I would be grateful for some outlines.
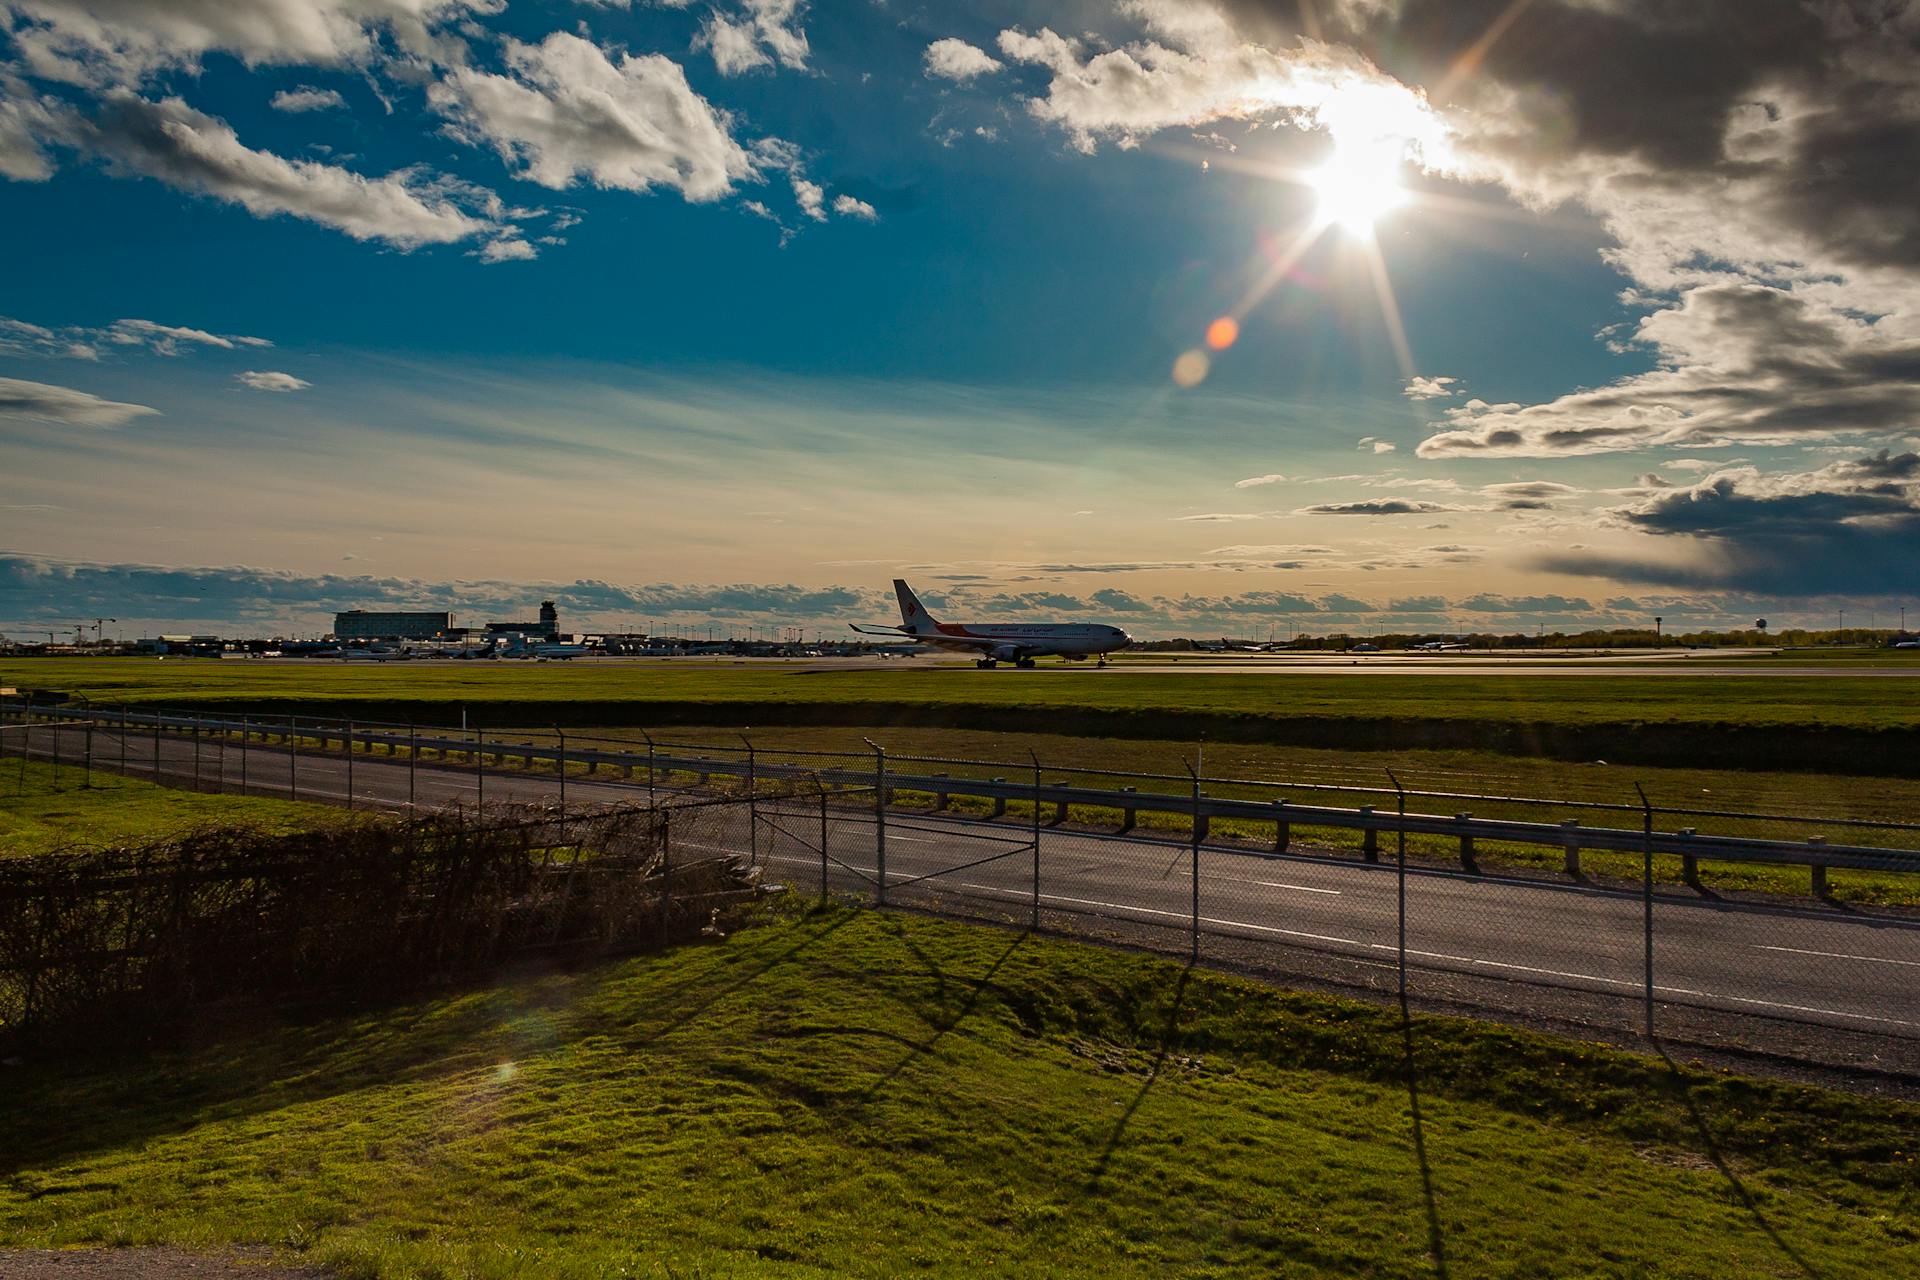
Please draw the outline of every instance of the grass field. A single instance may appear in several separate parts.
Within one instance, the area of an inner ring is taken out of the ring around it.
[[[322,828],[364,819],[333,807],[263,798],[199,794],[112,775],[103,769],[93,771],[91,787],[84,787],[81,768],[66,765],[57,770],[47,762],[0,759],[0,857],[34,854],[70,847],[97,847],[142,843],[179,836],[214,825],[245,825],[276,833]]]
[[[409,704],[458,717],[458,707],[512,709],[516,704],[629,703],[642,712],[647,704],[685,703],[973,705],[998,708],[1203,712],[1231,716],[1500,720],[1568,724],[1615,723],[1913,729],[1917,686],[1874,679],[1613,676],[1539,677],[1417,675],[1354,676],[978,671],[931,663],[841,672],[764,664],[463,663],[443,662],[332,665],[229,660],[69,659],[0,662],[0,684],[79,691],[98,704],[332,703]]]
[[[1920,1272],[1916,1107],[1670,1067],[1658,1060],[1455,1020],[1417,1019],[1406,1037],[1392,1011],[1292,994],[1151,958],[949,923],[838,910],[776,917],[723,943],[318,1023],[208,1030],[194,1047],[135,1063],[12,1067],[0,1120],[0,1243],[266,1243],[360,1277],[1114,1275],[1890,1276]]]

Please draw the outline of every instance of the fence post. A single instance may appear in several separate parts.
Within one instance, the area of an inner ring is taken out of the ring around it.
[[[1829,896],[1828,865],[1816,862],[1810,862],[1811,888],[1814,897],[1823,898]],[[1816,850],[1827,843],[1826,837],[1817,835],[1808,837],[1807,843]]]
[[[119,708],[120,714],[120,731],[119,735],[120,759],[120,772],[123,778],[127,775],[128,768],[127,763],[127,710],[123,703]]]
[[[52,741],[51,761],[52,769],[52,788],[56,793],[59,789],[59,770],[61,759],[60,749],[61,741],[61,727],[56,719],[54,726],[54,735]]]
[[[565,732],[556,724],[553,729],[558,739],[559,745],[556,766],[558,777],[558,799],[560,820],[564,821],[566,814],[566,777],[567,765]]]
[[[408,726],[409,730],[408,808],[410,815],[415,808],[416,777],[418,752],[416,727],[411,721]]]
[[[297,764],[299,747],[298,720],[297,716],[289,716],[287,740],[289,748],[289,800],[297,800]],[[156,760],[157,758],[157,729],[156,731]]]
[[[750,865],[757,866],[757,844],[758,822],[757,799],[757,761],[755,748],[744,732],[737,733],[746,746],[748,762],[747,783],[748,794],[749,824]]]
[[[820,783],[816,775],[816,784],[819,788],[820,812],[821,890],[821,904],[825,906],[828,900],[829,883],[829,833],[828,800],[824,784]]]
[[[240,790],[243,795],[248,791],[248,773],[249,743],[251,734],[249,719],[243,715],[241,719],[242,732],[240,758]]]
[[[876,870],[877,874],[876,905],[884,906],[886,902],[886,758],[884,748],[867,739],[863,738],[875,753]]]
[[[649,733],[643,729],[642,733],[647,745],[647,776],[648,798],[649,808],[654,807],[656,802],[655,797],[656,779],[654,758],[656,749]]]
[[[1643,787],[1636,781],[1635,788],[1639,795],[1643,812],[1643,923],[1644,945],[1644,1032],[1651,1040],[1655,1033],[1654,970],[1653,854],[1653,811]]]
[[[153,779],[157,784],[160,776],[161,762],[161,728],[158,721],[159,713],[155,712],[155,722],[152,726],[153,747],[152,754],[152,769]]]
[[[1200,951],[1200,852],[1203,835],[1201,808],[1201,786],[1199,776],[1188,764],[1192,789],[1192,815],[1190,849],[1190,961],[1197,962]]]
[[[484,744],[484,731],[476,724],[474,728],[475,740],[476,791],[476,809],[482,809],[484,805],[485,759]]]
[[[1396,876],[1397,892],[1397,967],[1398,989],[1403,1008],[1407,997],[1406,972],[1406,833],[1405,818],[1406,808],[1405,791],[1389,767],[1385,771],[1396,792],[1397,802]]]
[[[201,743],[200,726],[197,718],[190,720],[193,743],[193,790],[198,793],[201,789]]]
[[[1031,818],[1032,858],[1032,894],[1030,918],[1030,929],[1038,932],[1041,894],[1041,874],[1040,857],[1041,835],[1040,809],[1041,803],[1041,766],[1036,753],[1029,747],[1029,753],[1033,768],[1033,806]]]
[[[84,758],[83,789],[91,789],[91,775],[93,751],[93,723],[89,706],[89,717],[84,724]]]
[[[347,720],[343,742],[346,758],[346,806],[350,811],[354,806],[354,757],[355,733],[353,720]]]

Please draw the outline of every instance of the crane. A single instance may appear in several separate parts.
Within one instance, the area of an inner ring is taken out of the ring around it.
[[[111,622],[118,622],[117,618],[97,618],[93,622],[93,627],[95,634],[94,640],[96,645],[102,643],[102,628],[104,623]]]

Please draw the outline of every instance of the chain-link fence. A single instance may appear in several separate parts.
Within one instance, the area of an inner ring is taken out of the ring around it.
[[[1773,814],[1673,801],[1641,791],[1521,796],[1485,774],[1317,766],[1252,780],[1051,766],[1041,759],[987,761],[903,755],[874,742],[859,751],[760,747],[751,738],[695,744],[646,731],[504,731],[78,708],[14,708],[0,719],[0,750],[83,786],[88,765],[185,786],[398,810],[537,802],[558,808],[670,801],[696,795],[736,800],[702,837],[717,852],[737,853],[795,890],[1048,929],[1202,958],[1310,987],[1404,995],[1419,1005],[1608,1035],[1646,1035],[1920,1078],[1920,826],[1887,812]]]

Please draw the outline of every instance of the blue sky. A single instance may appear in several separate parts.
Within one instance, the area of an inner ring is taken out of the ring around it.
[[[428,602],[481,612],[558,593],[583,622],[836,625],[884,611],[886,579],[907,572],[958,611],[1121,613],[1139,634],[1637,622],[1653,611],[1707,623],[1892,612],[1920,592],[1920,284],[1914,202],[1885,176],[1903,124],[1919,117],[1909,18],[1864,4],[1851,24],[1767,0],[1679,16],[1650,4],[1364,2],[1277,6],[1219,0],[967,5],[409,0],[0,0],[0,229],[11,249],[0,317],[0,630],[108,613],[139,623],[312,632],[335,607]],[[1238,322],[1225,350],[1208,348],[1211,322]]]

